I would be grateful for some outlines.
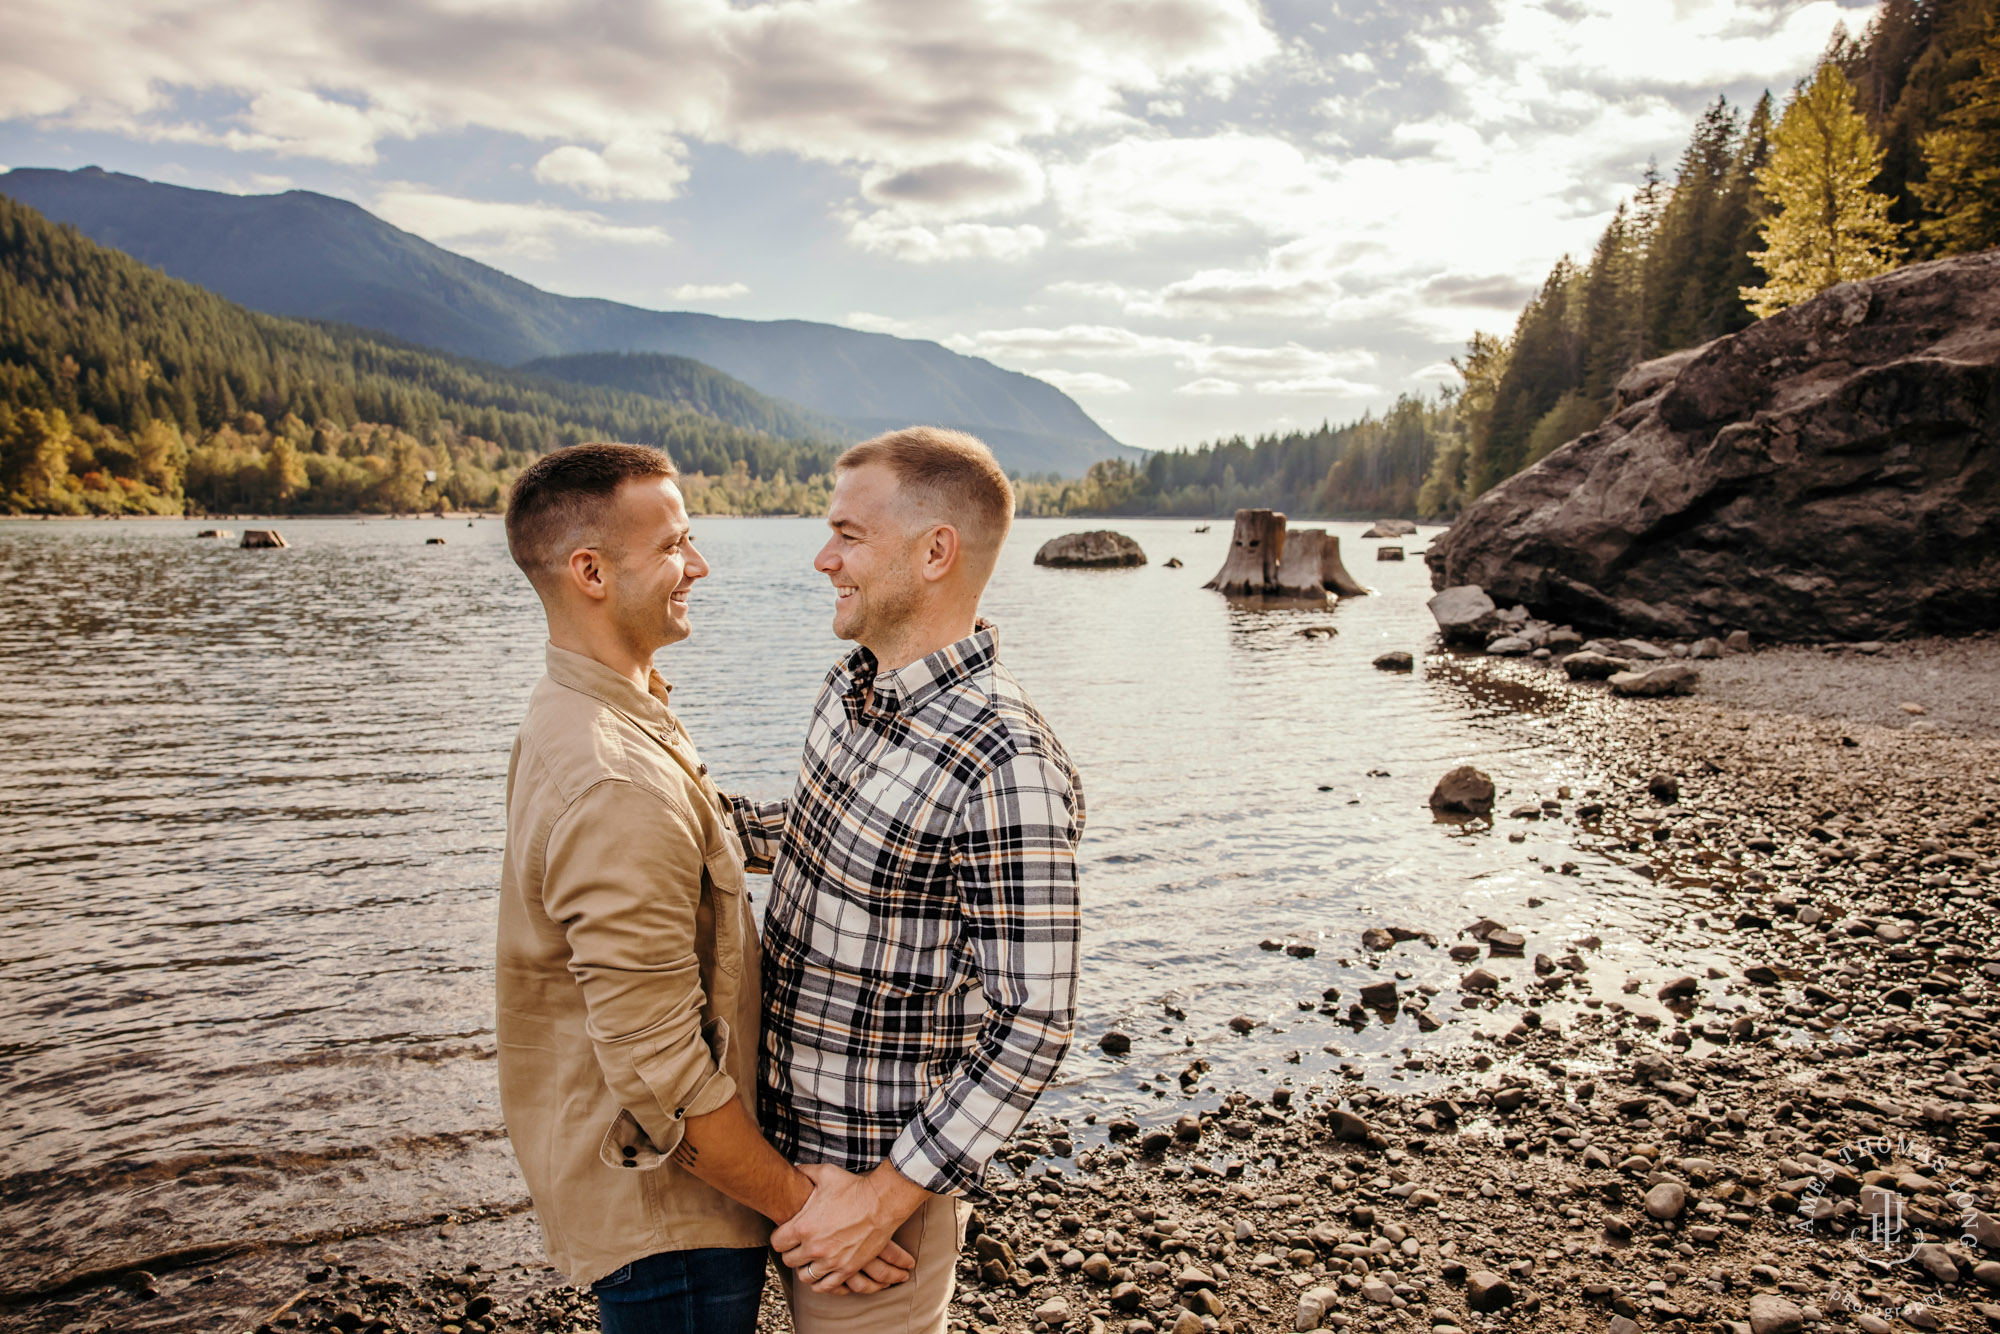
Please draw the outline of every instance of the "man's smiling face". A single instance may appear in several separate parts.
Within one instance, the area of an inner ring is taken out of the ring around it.
[[[688,517],[678,488],[671,480],[660,478],[624,483],[616,494],[610,538],[603,553],[609,567],[612,617],[635,643],[670,644],[689,638],[691,627],[687,597],[695,581],[707,575],[710,569],[694,547]]]
[[[894,473],[880,464],[865,464],[839,473],[828,513],[831,536],[815,560],[815,568],[828,577],[837,596],[832,630],[839,638],[877,649],[916,613],[919,602],[918,556],[923,533],[909,534],[911,522]]]

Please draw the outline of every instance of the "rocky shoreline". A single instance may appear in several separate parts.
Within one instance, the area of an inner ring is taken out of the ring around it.
[[[1659,989],[1670,1017],[1588,989],[1592,937],[1521,937],[1504,922],[1443,923],[1355,946],[1382,970],[1362,999],[1300,998],[1357,1020],[1460,1010],[1481,1030],[1471,1041],[1426,1054],[1425,1088],[1397,1092],[1336,1074],[1235,1091],[1192,1112],[1038,1122],[1020,1137],[962,1260],[955,1328],[1193,1334],[1198,1330],[1755,1331],[2000,1328],[2000,940],[1992,909],[2000,870],[2000,740],[1812,713],[1737,708],[1730,698],[1628,699],[1529,659],[1483,658],[1454,665],[1565,695],[1551,724],[1603,780],[1496,813],[1491,837],[1565,820],[1577,845],[1610,852],[1664,888],[1686,887],[1729,906],[1695,920],[1744,965],[1691,972]],[[251,1329],[471,1333],[595,1329],[594,1303],[533,1264],[487,1269],[476,1256],[521,1255],[523,1217],[457,1236],[390,1251],[273,1258],[256,1270],[269,1295]],[[202,1271],[158,1281],[175,1300],[151,1305],[146,1275],[63,1305],[32,1326],[81,1333],[148,1326],[198,1294]],[[1464,970],[1457,989],[1397,987],[1397,952],[1449,948]],[[2000,648],[1988,639],[1960,649],[1988,667]],[[781,1304],[767,1296],[767,1329],[789,1329]],[[1751,693],[1758,653],[1726,694]],[[1807,670],[1776,654],[1770,672]]]

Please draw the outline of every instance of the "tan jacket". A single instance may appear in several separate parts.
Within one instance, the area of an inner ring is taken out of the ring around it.
[[[548,646],[547,673],[533,692],[510,762],[496,969],[498,1074],[505,1127],[534,1201],[550,1261],[574,1282],[585,1285],[638,1258],[669,1250],[766,1245],[770,1224],[669,1161],[687,1119],[739,1097],[754,1118],[759,1009],[758,942],[745,891],[742,854],[728,814],[667,700],[671,688],[654,673],[648,693],[593,659]]]

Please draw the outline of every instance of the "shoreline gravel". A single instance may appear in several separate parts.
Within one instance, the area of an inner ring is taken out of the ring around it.
[[[1788,648],[1702,663],[1703,691],[1690,699],[1624,700],[1529,660],[1472,659],[1472,669],[1567,696],[1550,727],[1606,777],[1599,788],[1545,801],[1533,819],[1570,822],[1577,844],[1616,853],[1663,888],[1698,886],[1733,909],[1698,919],[1751,963],[1735,972],[1708,968],[1667,983],[1670,1023],[1590,984],[1580,960],[1592,939],[1515,941],[1507,923],[1417,923],[1464,964],[1457,989],[1364,993],[1380,1012],[1470,1012],[1481,1033],[1430,1057],[1430,1088],[1414,1093],[1336,1077],[1238,1090],[1177,1117],[1036,1122],[1017,1139],[999,1193],[962,1257],[955,1327],[1189,1334],[1204,1330],[1755,1331],[2000,1328],[2000,789],[2000,640],[1984,637],[1887,646],[1880,654]],[[80,1333],[137,1328],[486,1332],[595,1329],[594,1306],[533,1259],[531,1220],[515,1214],[311,1252],[276,1252],[125,1281],[6,1312],[9,1326]],[[1415,937],[1378,954],[1388,984],[1400,951],[1434,948]],[[1896,1221],[1895,1236],[1870,1237],[1875,1217]],[[790,1327],[768,1297],[766,1329]],[[1495,813],[1495,837],[1526,812]]]

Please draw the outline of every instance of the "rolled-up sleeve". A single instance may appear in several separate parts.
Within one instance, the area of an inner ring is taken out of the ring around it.
[[[1080,937],[1080,915],[1076,850],[1083,823],[1083,800],[1070,771],[1037,753],[1004,760],[977,785],[952,834],[952,864],[966,941],[975,957],[987,1010],[972,1047],[947,1080],[932,1092],[892,1145],[889,1162],[914,1183],[936,1193],[976,1194],[986,1163],[1015,1131],[1056,1072],[1073,1035]]]
[[[662,792],[630,781],[606,779],[577,797],[551,829],[546,851],[543,895],[545,912],[564,929],[570,951],[569,969],[583,992],[587,1013],[586,1028],[608,1087],[662,1154],[678,1146],[687,1119],[723,1106],[737,1091],[733,1079],[721,1070],[703,1030],[704,993],[696,950],[697,919],[703,891],[704,858],[700,834],[690,815]]]
[[[726,798],[730,806],[736,829],[744,849],[746,870],[768,873],[772,869],[782,837],[790,803],[784,800],[758,803],[739,795],[731,795]]]

